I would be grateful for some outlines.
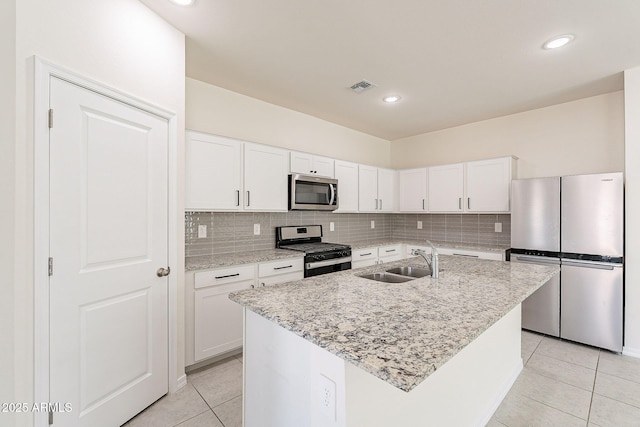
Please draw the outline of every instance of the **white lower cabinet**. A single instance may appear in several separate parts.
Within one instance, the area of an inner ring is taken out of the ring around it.
[[[396,244],[392,245],[378,246],[352,250],[352,268],[357,268],[370,266],[399,260],[405,258],[402,248],[402,244]]]
[[[222,285],[218,285],[195,290],[195,327],[194,331],[195,341],[195,362],[227,352],[241,347],[243,331],[242,324],[242,307],[228,298],[229,293],[255,287],[255,280],[253,279]]]
[[[221,354],[241,348],[243,336],[242,307],[228,298],[230,293],[256,287],[273,285],[303,278],[303,258],[299,257],[256,264],[247,264],[195,272],[188,272],[186,278],[186,288],[193,291],[193,299],[187,302],[187,345],[186,364],[190,365]]]
[[[258,286],[266,286],[296,280],[304,279],[304,265],[303,258],[296,259],[292,259],[282,260],[258,264]]]

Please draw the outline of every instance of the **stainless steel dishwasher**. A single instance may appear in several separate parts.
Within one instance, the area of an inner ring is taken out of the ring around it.
[[[558,337],[560,334],[560,274],[557,274],[525,300],[522,304],[522,328]],[[511,254],[511,262],[536,264],[545,265],[560,265],[561,262],[559,257],[516,254]]]

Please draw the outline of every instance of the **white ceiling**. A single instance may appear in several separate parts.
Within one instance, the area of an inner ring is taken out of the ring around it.
[[[640,0],[197,0],[192,7],[182,8],[163,0],[140,0],[187,35],[186,76],[389,140],[395,139],[623,89],[622,71],[640,65]],[[553,51],[542,50],[541,45],[551,37],[565,33],[575,33],[574,43]],[[356,95],[348,87],[365,78],[378,86]],[[382,103],[382,97],[397,93],[403,99],[394,105]]]

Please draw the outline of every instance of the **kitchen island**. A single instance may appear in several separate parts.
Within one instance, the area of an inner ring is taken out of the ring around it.
[[[560,270],[555,267],[440,256],[441,275],[439,279],[425,277],[401,283],[383,283],[360,277],[365,274],[408,265],[426,267],[419,257],[382,265],[309,278],[273,287],[234,293],[229,297],[245,307],[244,364],[244,426],[286,426],[481,425],[490,418],[522,368],[520,353],[520,303]]]

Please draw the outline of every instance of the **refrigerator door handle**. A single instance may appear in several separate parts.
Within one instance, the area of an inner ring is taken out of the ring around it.
[[[595,269],[604,270],[612,270],[616,267],[623,267],[619,264],[611,265],[613,264],[590,263],[571,261],[566,260],[562,260],[562,266],[571,266],[575,267]]]

